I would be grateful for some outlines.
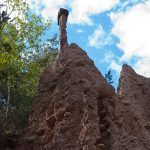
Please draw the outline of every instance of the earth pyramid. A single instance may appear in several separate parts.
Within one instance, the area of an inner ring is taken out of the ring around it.
[[[58,24],[60,28],[60,51],[55,63],[53,66],[48,66],[44,71],[41,77],[39,84],[37,96],[31,113],[29,123],[30,121],[29,127],[24,132],[17,144],[18,145],[11,149],[20,150],[150,150],[150,78],[146,78],[137,74],[129,65],[123,65],[119,82],[117,94],[112,86],[108,84],[106,80],[95,66],[93,61],[88,57],[85,51],[80,48],[77,44],[73,43],[68,46],[67,38],[66,25],[68,14],[69,14],[67,10],[62,8],[59,12],[58,17]]]

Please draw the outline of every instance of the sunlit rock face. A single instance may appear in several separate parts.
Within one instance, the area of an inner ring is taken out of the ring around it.
[[[43,73],[40,80],[37,97],[34,103],[33,109],[30,116],[30,124],[20,137],[16,145],[13,149],[18,150],[149,150],[150,148],[150,79],[137,75],[131,67],[124,65],[121,73],[118,90],[116,95],[114,89],[111,85],[110,86],[95,66],[93,62],[82,49],[75,44],[71,44],[69,47],[60,52],[54,65],[46,68]]]

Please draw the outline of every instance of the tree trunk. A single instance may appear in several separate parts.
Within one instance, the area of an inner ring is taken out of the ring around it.
[[[7,84],[7,99],[6,112],[6,116],[5,121],[6,119],[5,123],[5,127],[7,125],[8,117],[9,108],[10,102],[10,77],[8,77]]]

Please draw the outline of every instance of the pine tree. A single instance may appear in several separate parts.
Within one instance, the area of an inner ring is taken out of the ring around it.
[[[105,74],[105,78],[109,84],[113,84],[112,73],[111,75],[111,70],[107,70],[109,71]]]

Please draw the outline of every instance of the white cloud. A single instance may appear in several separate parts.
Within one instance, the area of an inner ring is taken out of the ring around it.
[[[136,64],[135,63],[134,68],[138,73],[147,77],[150,77],[150,58],[143,58],[139,60],[138,60]]]
[[[84,30],[80,29],[75,30],[79,33],[83,33],[83,31]]]
[[[99,24],[98,28],[96,28],[94,32],[90,37],[89,35],[88,41],[90,46],[92,46],[96,48],[103,48],[104,46],[112,44],[113,42],[112,38],[110,34],[104,31],[103,27],[100,25]]]
[[[112,30],[113,34],[117,35],[120,39],[120,41],[117,45],[123,52],[124,53],[121,59],[120,60],[122,61],[131,59],[134,56],[142,58],[138,61],[137,60],[137,64],[134,64],[136,71],[141,74],[144,75],[150,76],[150,70],[148,65],[150,61],[150,40],[149,42],[150,36],[150,1],[147,1],[147,2],[139,4],[136,5],[129,9],[128,11],[119,13],[113,14],[110,15],[112,20],[114,24],[114,26]]]
[[[98,14],[104,11],[109,10],[119,2],[119,0],[108,0],[110,1],[102,0],[73,0],[71,3],[72,13],[70,15],[70,23],[75,23],[82,24],[86,23],[87,24],[92,24],[92,20],[90,18],[91,15]]]
[[[103,59],[98,62],[102,63],[104,62],[105,63],[111,63],[112,59],[114,59],[114,57],[115,57],[113,52],[109,50],[110,51],[105,52],[104,57]]]
[[[117,72],[119,75],[122,68],[122,66],[118,64],[113,60],[112,60],[109,67],[113,70]]]
[[[98,14],[102,12],[110,9],[120,1],[118,0],[108,0],[110,1],[102,0],[64,0],[27,0],[30,5],[34,11],[35,11],[39,14],[43,14],[42,15],[45,19],[49,19],[50,18],[55,21],[57,20],[57,14],[60,7],[66,7],[70,9],[71,10],[70,13],[68,20],[70,23],[75,24],[92,24],[92,20],[90,18],[91,15]]]
[[[114,8],[115,12],[122,12],[127,10],[131,8],[131,6],[132,8],[134,4],[135,5],[139,3],[145,2],[147,0],[129,0],[125,1],[121,1],[116,5],[118,6]]]
[[[51,19],[55,21],[57,20],[57,16],[59,8],[62,7],[64,7],[68,4],[66,3],[70,4],[69,1],[70,0],[41,0],[43,1],[39,0],[27,0],[28,4],[29,3],[32,10],[36,11],[37,14],[41,14],[43,18],[47,19]]]
[[[114,53],[111,51],[107,51],[104,55],[104,57],[101,61],[100,59],[100,63],[108,63],[109,65],[108,66],[108,70],[112,70],[116,71],[119,76],[122,66],[123,65],[119,64],[118,57],[116,57]]]

